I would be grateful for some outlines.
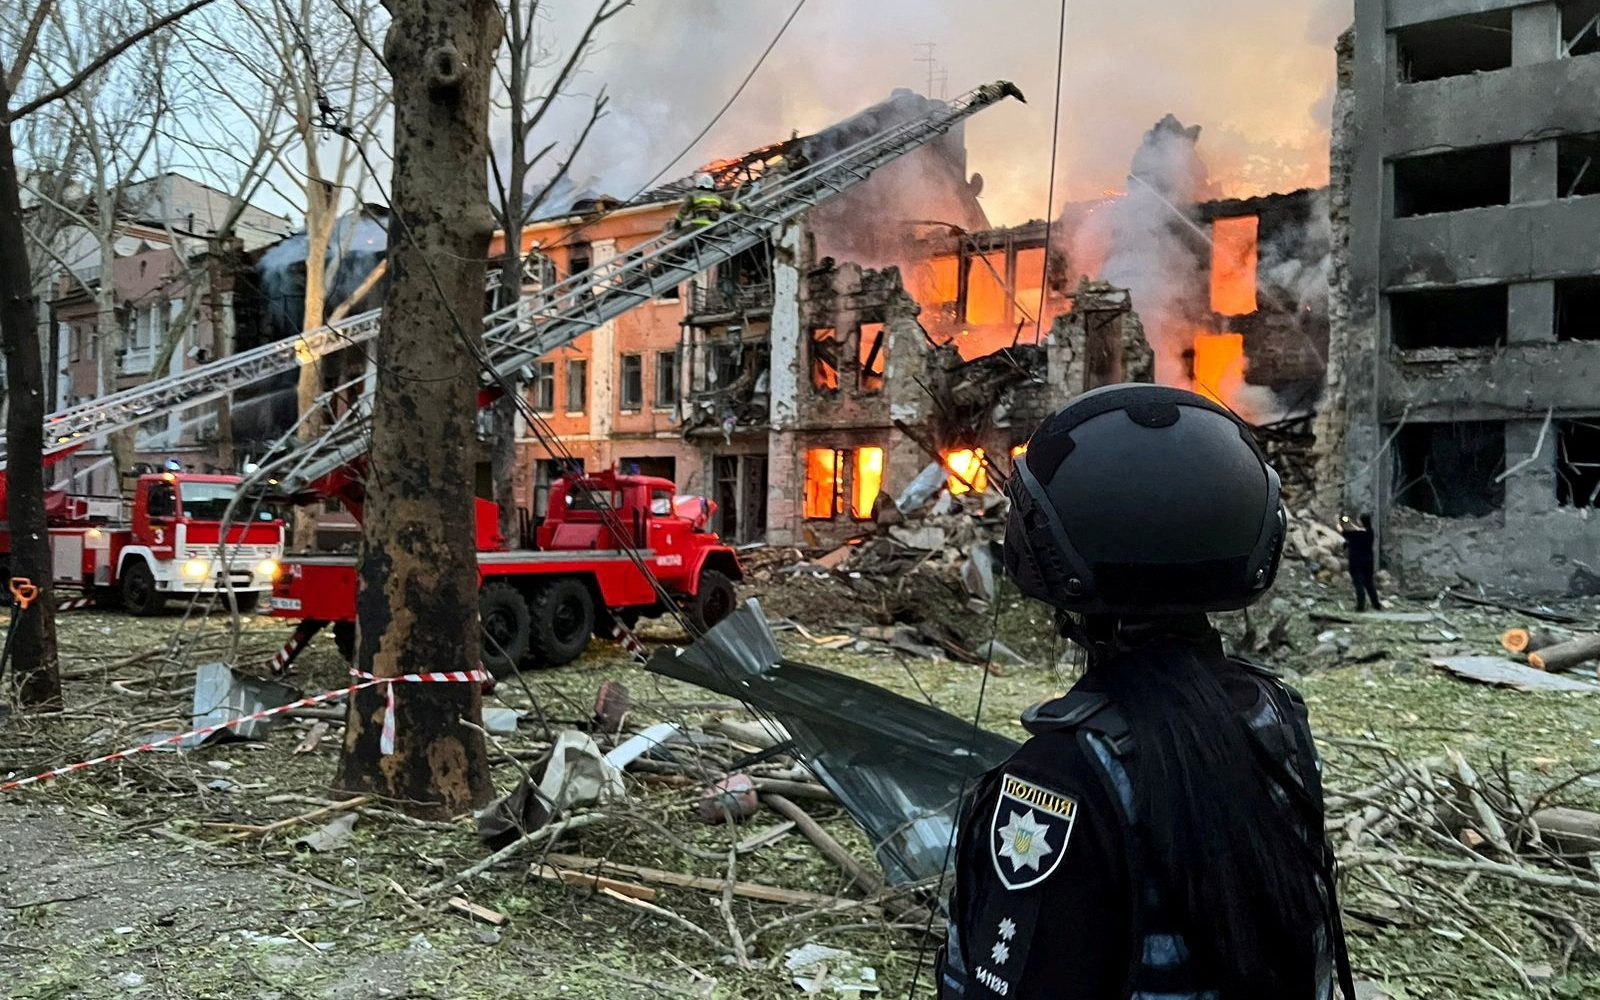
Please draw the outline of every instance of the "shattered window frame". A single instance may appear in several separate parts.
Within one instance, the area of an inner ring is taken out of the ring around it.
[[[636,353],[625,353],[620,356],[618,404],[620,411],[637,412],[643,408],[644,390],[643,355]]]
[[[888,351],[888,333],[887,324],[882,322],[860,323],[858,335],[858,390],[863,394],[876,394],[884,391],[886,383],[886,363]]]
[[[810,363],[810,382],[813,390],[824,395],[835,395],[839,389],[839,364],[838,349],[839,339],[837,327],[811,327],[809,341]]]
[[[656,409],[669,410],[676,406],[680,397],[680,351],[675,347],[670,350],[656,352],[656,382],[654,396],[654,405]]]
[[[567,379],[565,408],[567,415],[574,416],[583,415],[587,410],[588,368],[588,360],[584,358],[567,360],[566,375]]]
[[[803,487],[802,512],[805,519],[815,521],[833,521],[844,510],[845,496],[844,470],[848,450],[835,448],[808,448],[805,452],[805,474]],[[823,484],[816,481],[816,474],[822,469],[819,460],[824,454],[831,457],[831,489],[828,496],[828,514],[813,513],[822,509]]]
[[[555,413],[555,366],[553,362],[538,362],[535,369],[535,376],[529,388],[530,401],[537,413],[548,415]]]

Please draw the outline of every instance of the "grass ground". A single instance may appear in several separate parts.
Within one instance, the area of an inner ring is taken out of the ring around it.
[[[512,918],[497,930],[410,895],[485,855],[467,822],[419,827],[382,811],[362,815],[349,842],[330,853],[302,852],[285,837],[226,841],[230,824],[259,824],[305,812],[327,798],[338,749],[338,727],[312,751],[294,752],[313,722],[296,720],[262,743],[232,743],[187,754],[149,754],[0,798],[0,991],[17,998],[568,997],[601,1000],[656,994],[771,999],[798,993],[781,967],[784,952],[810,940],[850,950],[875,967],[884,996],[930,995],[930,954],[918,932],[855,915],[736,899],[732,912],[756,968],[737,970],[724,958],[727,919],[704,892],[664,888],[656,902],[711,935],[709,940],[666,917],[530,875],[526,864],[510,864],[461,887],[461,893]],[[1341,595],[1302,581],[1285,587],[1268,615],[1288,618],[1292,646],[1274,656],[1307,697],[1326,754],[1329,784],[1357,786],[1373,758],[1362,745],[1383,745],[1414,759],[1455,748],[1483,766],[1500,763],[1532,787],[1596,766],[1600,698],[1514,692],[1468,684],[1429,668],[1426,657],[1443,652],[1491,652],[1508,615],[1446,605],[1430,623],[1327,622],[1311,616],[1338,612]],[[26,773],[141,742],[151,732],[180,727],[187,710],[186,669],[154,660],[106,671],[93,669],[162,644],[180,621],[82,612],[61,619],[68,685],[69,712],[56,718],[12,718],[0,731],[0,773]],[[1441,922],[1351,919],[1351,948],[1360,973],[1397,997],[1513,997],[1528,992],[1497,949],[1524,964],[1542,996],[1600,996],[1600,968],[1582,946],[1566,956],[1562,940],[1513,915],[1529,894],[1503,886],[1475,885],[1470,903],[1505,909],[1508,941],[1481,943]],[[999,636],[1031,662],[999,666],[984,686],[980,667],[821,648],[794,630],[781,635],[788,656],[858,676],[972,719],[983,690],[982,724],[1017,737],[1019,711],[1071,683],[1038,610],[1005,599],[998,615]],[[722,878],[729,841],[754,831],[703,826],[690,815],[694,789],[630,777],[631,812],[644,822],[605,822],[562,840],[558,850]],[[645,673],[608,644],[596,643],[578,663],[500,687],[497,698],[525,709],[531,693],[556,724],[586,719],[601,681],[622,680],[640,703],[634,722],[703,718],[718,696]],[[740,879],[831,895],[843,893],[846,880],[805,841],[793,833],[739,858]],[[812,635],[838,630],[863,610],[832,604],[822,612],[770,586],[767,606],[801,621]],[[344,666],[323,638],[302,657],[297,683],[309,692],[343,684]],[[285,630],[260,618],[244,624],[245,662],[266,660]],[[864,858],[871,854],[855,826],[837,808],[809,806],[823,825]],[[1600,807],[1600,786],[1581,780],[1570,788],[1569,803]],[[975,645],[990,623],[963,611],[958,624]],[[1596,927],[1595,901],[1544,898],[1572,909]],[[1357,886],[1351,908],[1370,915],[1376,893]],[[515,764],[494,770],[502,790],[516,783]],[[511,749],[534,746],[527,729],[505,740]]]

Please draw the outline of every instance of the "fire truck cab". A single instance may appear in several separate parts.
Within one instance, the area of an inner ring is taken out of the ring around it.
[[[549,666],[565,664],[582,654],[592,636],[611,637],[616,621],[631,625],[641,617],[665,613],[669,601],[700,629],[711,627],[736,608],[735,582],[744,576],[736,553],[706,526],[714,507],[703,499],[677,496],[672,480],[607,472],[561,478],[551,486],[548,515],[535,530],[525,511],[523,534],[533,545],[512,549],[497,529],[497,507],[489,500],[477,501],[478,578],[485,667],[504,674],[523,664]],[[355,555],[286,556],[271,598],[272,615],[302,622],[275,665],[283,670],[315,632],[331,622],[338,647],[347,660],[353,656],[358,581]]]
[[[138,476],[131,498],[80,496],[47,490],[46,501],[52,557],[52,585],[122,607],[137,616],[157,613],[171,597],[230,592],[236,608],[249,611],[271,587],[283,549],[283,523],[268,511],[247,522],[250,504],[238,503],[224,543],[222,522],[241,480],[237,476],[167,473]],[[9,565],[10,533],[0,530],[0,562]],[[5,516],[5,490],[0,476],[0,519]]]

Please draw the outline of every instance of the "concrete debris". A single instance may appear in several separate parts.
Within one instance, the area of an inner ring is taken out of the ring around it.
[[[792,974],[794,983],[805,993],[811,995],[827,994],[853,997],[880,992],[874,968],[864,964],[860,958],[847,951],[814,943],[810,943],[785,953],[785,968]]]
[[[947,540],[947,533],[937,525],[924,524],[916,526],[896,526],[889,529],[889,537],[907,547],[927,551],[943,550]]]
[[[903,514],[910,514],[918,510],[942,488],[948,476],[941,464],[937,462],[929,462],[896,499],[895,506]]]
[[[730,822],[741,822],[754,816],[761,809],[755,781],[750,775],[739,773],[717,781],[702,795],[698,803],[699,815],[703,822],[714,825]]]
[[[983,601],[993,601],[996,596],[996,579],[994,550],[988,542],[976,544],[971,550],[969,557],[961,569],[961,580],[968,594]]]
[[[352,811],[343,813],[317,829],[293,841],[295,850],[322,853],[332,852],[349,840],[359,815]]]
[[[223,662],[210,662],[197,666],[193,707],[192,728],[199,729],[223,723],[295,701],[300,696],[298,692],[284,684],[240,674]],[[180,745],[187,749],[206,743],[231,739],[260,740],[266,738],[275,724],[275,717],[242,723],[203,737],[191,737]]]
[[[482,717],[485,730],[493,735],[507,735],[515,733],[523,713],[511,708],[485,706],[482,710]]]

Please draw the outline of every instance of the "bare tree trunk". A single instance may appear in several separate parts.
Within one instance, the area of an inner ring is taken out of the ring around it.
[[[518,411],[515,400],[508,396],[494,401],[491,410],[490,464],[493,495],[498,508],[500,534],[514,547],[520,544],[514,533],[517,527],[515,490],[516,443],[515,439],[516,419]],[[500,303],[504,305],[515,302],[521,293],[521,265],[520,248],[522,228],[520,224],[508,225],[504,234],[505,250],[501,260]],[[510,188],[520,200],[520,163],[513,161],[512,170],[517,186]]]
[[[311,178],[306,185],[307,249],[302,330],[308,332],[323,326],[326,311],[327,253],[336,219],[337,191],[330,182]],[[311,441],[321,436],[327,425],[324,413],[316,412],[316,399],[324,392],[326,366],[329,355],[303,359],[299,370],[297,388],[297,415],[304,418],[297,436],[300,441]],[[295,550],[306,551],[314,548],[316,507],[298,506],[294,509],[291,544]]]
[[[6,433],[7,514],[12,548],[8,575],[27,577],[40,587],[39,598],[15,619],[11,666],[19,704],[26,707],[59,708],[63,702],[58,667],[48,530],[44,500],[43,435],[44,406],[43,369],[9,116],[10,90],[0,73],[0,321],[9,393]]]
[[[361,668],[383,678],[419,671],[477,670],[480,659],[472,479],[478,367],[466,343],[481,340],[482,271],[470,262],[485,259],[491,232],[486,179],[488,84],[501,29],[493,0],[438,5],[422,0],[387,0],[393,18],[384,47],[394,83],[395,129],[389,292],[383,315],[359,573],[357,658]],[[380,740],[387,696],[380,686],[353,695],[336,786],[349,792],[375,792],[425,814],[454,814],[488,800],[491,790],[482,734],[461,724],[481,719],[481,693],[474,683],[405,683],[398,685],[394,752],[384,755]]]
[[[96,307],[96,331],[100,339],[99,367],[102,395],[117,392],[119,378],[123,371],[128,338],[116,310],[116,293],[114,272],[115,241],[103,235],[100,241],[100,281],[95,293]],[[119,492],[136,459],[135,432],[130,429],[107,434],[106,443],[112,457],[113,490]],[[157,374],[152,369],[151,378]]]

